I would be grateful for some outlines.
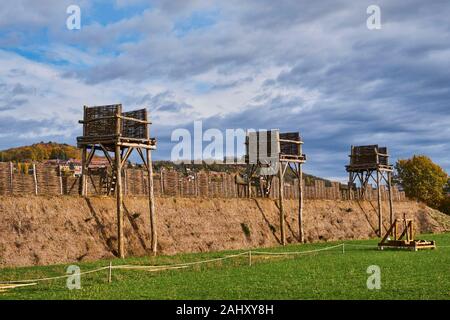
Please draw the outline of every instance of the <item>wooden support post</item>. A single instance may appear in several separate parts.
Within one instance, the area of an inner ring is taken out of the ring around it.
[[[363,201],[364,199],[364,173],[360,173],[359,175],[358,173],[358,177],[360,181],[360,187],[358,196],[359,200]]]
[[[82,165],[82,170],[80,182],[81,196],[83,196],[83,197],[87,195],[86,184],[86,180],[87,182],[86,176],[87,172],[86,167],[87,148],[83,146],[82,151],[81,159]]]
[[[116,180],[116,188],[117,216],[118,238],[118,254],[120,258],[125,258],[124,247],[124,233],[123,226],[124,222],[123,211],[123,201],[122,178],[122,166],[121,147],[116,142],[115,147],[115,160]],[[116,114],[116,123],[115,132],[117,137],[121,137],[121,118],[120,120],[121,111],[119,107]]]
[[[221,175],[222,177],[222,197],[223,195],[226,199],[228,197],[227,188],[227,184],[226,175],[225,173]]]
[[[82,149],[81,160],[82,170],[81,174],[79,190],[79,194],[84,197],[86,194],[85,186],[86,184],[86,174],[85,170],[86,156],[87,156],[86,151],[87,146],[83,146]],[[89,108],[85,105],[84,107],[83,105],[83,120],[86,120],[87,108]],[[86,125],[83,124],[83,136],[85,136],[87,132],[86,131]]]
[[[9,181],[10,183],[9,184],[11,195],[13,194],[13,176],[14,166],[12,162],[9,162],[9,175],[10,181]]]
[[[300,162],[298,165],[298,196],[299,206],[298,213],[299,233],[299,240],[300,244],[305,242],[304,236],[303,219],[303,178],[302,165]]]
[[[145,179],[144,174],[144,170],[139,170],[140,172],[141,181],[140,179],[141,184],[140,187],[142,191],[142,195],[145,195],[146,194]]]
[[[63,195],[63,185],[62,174],[61,167],[62,166],[58,165],[58,169],[59,181],[60,190],[60,194]],[[36,192],[37,194],[37,190],[36,188]],[[34,172],[34,167],[33,170]]]
[[[123,221],[124,223],[123,215],[122,196],[123,198],[122,189],[122,178],[121,157],[120,146],[116,145],[115,150],[115,157],[116,165],[115,163],[116,177],[116,186],[117,216],[118,238],[118,254],[120,258],[124,258],[124,242]]]
[[[37,180],[36,165],[34,162],[32,167],[33,171],[33,178],[34,182],[35,194],[37,197],[38,193],[38,184]]]
[[[112,281],[112,261],[110,261],[108,272],[108,283],[111,283]]]
[[[390,223],[392,226],[394,214],[393,203],[393,199],[392,174],[391,172],[388,172],[388,181],[389,197],[389,201],[390,219]]]
[[[252,191],[251,188],[251,177],[253,173],[253,166],[252,166],[248,174],[247,179],[247,197],[250,198],[251,198]]]
[[[165,185],[164,187],[164,171],[162,167],[160,170],[160,196],[163,196],[165,192],[164,189]],[[195,176],[196,178],[197,180],[197,175]]]
[[[376,175],[378,194],[378,219],[379,235],[381,238],[382,234],[382,208],[381,189],[380,172],[377,168],[377,177]]]
[[[394,240],[398,240],[398,223],[397,219],[395,219],[394,224]]]
[[[151,153],[151,150],[146,149],[146,154],[148,174],[148,190],[150,217],[151,237],[151,241],[152,251],[155,256],[157,252],[157,236],[156,223],[154,197],[153,173]]]
[[[282,162],[279,162],[279,173],[278,171],[279,177],[279,200],[280,220],[280,240],[282,245],[284,246],[285,244],[285,238],[284,207],[284,172]]]
[[[123,168],[124,184],[124,194],[125,196],[128,195],[128,191],[127,174],[127,170],[125,166]]]
[[[349,176],[348,191],[348,200],[353,200],[353,173],[351,172],[349,172]]]
[[[194,172],[194,189],[195,197],[198,197],[199,195],[199,188],[198,173]]]

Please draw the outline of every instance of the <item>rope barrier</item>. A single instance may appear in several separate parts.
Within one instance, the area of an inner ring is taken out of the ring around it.
[[[144,270],[154,272],[168,270],[173,270],[187,268],[190,266],[199,265],[207,263],[221,261],[243,256],[249,256],[249,265],[252,265],[252,255],[269,256],[277,256],[296,255],[319,252],[326,251],[337,248],[342,248],[342,253],[345,253],[345,246],[364,247],[376,247],[376,245],[353,244],[345,243],[340,244],[318,249],[302,251],[281,252],[255,251],[251,250],[232,255],[228,255],[221,257],[198,261],[182,263],[161,265],[118,265],[114,266],[110,265],[78,273],[51,277],[40,278],[20,280],[0,281],[0,285],[12,285],[17,284],[16,287],[20,286],[32,285],[31,283],[36,284],[39,282],[55,280],[67,278],[76,275],[83,275],[100,272],[101,271],[108,270],[111,272],[112,269],[123,270]],[[441,247],[448,248],[449,246],[438,246]]]
[[[318,249],[306,251],[290,252],[270,252],[256,251],[252,251],[252,254],[263,255],[283,255],[300,254],[311,253],[329,250],[336,248],[342,247],[344,245],[342,244],[341,244],[333,246],[319,249]]]
[[[248,252],[244,252],[237,254],[233,255],[229,255],[222,257],[205,260],[192,262],[183,263],[166,265],[153,265],[149,266],[141,265],[122,265],[112,266],[112,269],[140,269],[153,268],[157,269],[164,268],[185,267],[212,262],[220,261],[229,259],[240,256],[248,255]]]
[[[61,279],[69,277],[75,275],[84,275],[86,274],[98,272],[104,270],[109,269],[109,266],[105,267],[103,267],[92,270],[87,271],[73,274],[68,274],[60,276],[42,278],[32,279],[20,280],[4,281],[0,282],[0,284],[5,284],[24,283],[32,282],[47,281]]]
[[[37,283],[27,283],[23,284],[0,284],[0,292],[4,291],[8,289],[14,289],[14,288],[30,286],[37,285]]]
[[[109,266],[101,267],[96,269],[78,273],[78,275],[83,275],[98,272],[109,269],[132,269],[139,270],[152,269],[148,271],[160,271],[165,270],[186,268],[190,266],[229,259],[240,256],[247,255],[249,252],[244,252],[238,254],[217,258],[200,261],[168,265],[152,265],[148,266],[136,265],[123,265]],[[0,282],[0,284],[6,284],[23,283],[44,281],[48,281],[60,279],[67,278],[75,274],[68,274],[66,275],[34,279],[19,280],[5,281]]]
[[[345,246],[361,247],[369,247],[373,248],[377,247],[378,244],[370,245],[360,244],[356,244],[345,243],[344,242]]]
[[[131,266],[123,266],[111,267],[111,269],[128,270],[143,270],[153,272],[169,270],[173,270],[178,269],[187,268],[187,266],[170,267],[156,268],[152,267],[154,266],[133,266],[129,265]]]

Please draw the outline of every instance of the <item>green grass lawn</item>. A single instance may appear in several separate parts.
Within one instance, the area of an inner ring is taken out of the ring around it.
[[[437,235],[424,235],[419,238],[437,241],[438,250],[426,250],[417,252],[388,250],[378,251],[375,246],[378,240],[357,241],[345,242],[356,246],[346,245],[344,254],[341,247],[326,251],[294,256],[270,257],[252,255],[252,267],[247,256],[182,269],[153,272],[143,270],[113,270],[112,283],[108,283],[108,270],[81,276],[81,290],[67,290],[66,279],[61,279],[42,282],[35,286],[12,289],[0,294],[0,299],[450,299],[450,233]],[[126,264],[171,264],[209,259],[244,251],[229,251],[214,253],[184,254],[173,256],[143,257],[113,260],[113,265]],[[68,265],[0,269],[0,281],[56,276],[65,274]],[[288,246],[255,250],[278,252],[313,250],[339,244],[339,242]],[[368,290],[366,284],[369,275],[365,272],[370,265],[378,265],[381,269],[381,290]],[[99,261],[91,263],[79,263],[82,272],[109,265],[109,261]]]

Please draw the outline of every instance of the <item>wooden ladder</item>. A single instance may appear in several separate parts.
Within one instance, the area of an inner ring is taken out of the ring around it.
[[[108,195],[112,195],[115,193],[117,182],[117,177],[115,173],[115,171],[113,168],[111,176],[107,179],[104,180],[102,186],[102,191]]]

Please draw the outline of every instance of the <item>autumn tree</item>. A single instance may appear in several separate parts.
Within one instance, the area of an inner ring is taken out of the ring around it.
[[[436,164],[427,156],[419,155],[421,156],[414,156],[410,159],[402,160],[398,160],[396,167],[396,181],[401,184],[407,196],[424,202],[428,205],[435,208],[440,208],[446,198],[445,188],[447,187],[449,176],[440,166]]]

